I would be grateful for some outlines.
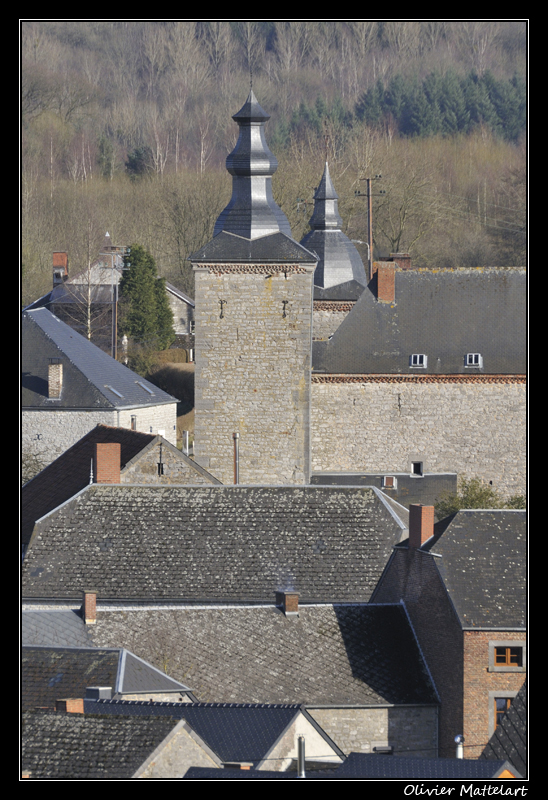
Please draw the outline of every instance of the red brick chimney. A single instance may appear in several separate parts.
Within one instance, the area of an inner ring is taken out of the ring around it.
[[[96,624],[96,602],[97,594],[95,590],[84,590],[83,594],[82,617],[86,625]]]
[[[420,504],[411,504],[409,507],[409,547],[418,548],[422,546],[427,540],[433,536],[434,530],[434,506],[427,506]]]
[[[392,262],[382,261],[373,263],[373,273],[376,274],[377,288],[377,302],[392,303],[395,301],[395,277],[396,265]]]
[[[94,466],[95,482],[105,484],[120,484],[121,459],[121,443],[95,443]]]
[[[55,709],[57,711],[63,711],[69,713],[84,713],[84,702],[83,698],[69,698],[65,699],[60,699],[56,700]]]
[[[53,286],[62,283],[68,279],[68,254],[65,252],[53,252]]]
[[[299,595],[297,592],[287,591],[278,591],[276,594],[276,606],[281,607],[286,616],[298,616],[299,608]]]

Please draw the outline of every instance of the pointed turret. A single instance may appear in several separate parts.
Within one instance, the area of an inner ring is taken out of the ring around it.
[[[248,239],[254,239],[271,234],[282,232],[291,238],[291,230],[287,218],[273,199],[271,179],[277,168],[278,162],[267,146],[263,127],[270,117],[260,106],[251,90],[245,104],[233,117],[240,129],[238,141],[234,149],[227,158],[226,166],[233,179],[232,198],[217,220],[214,230],[214,236],[222,232],[235,234]]]
[[[301,245],[316,253],[319,258],[314,277],[314,285],[323,288],[330,288],[353,280],[362,286],[368,285],[365,268],[357,250],[350,240],[341,230],[342,220],[338,212],[338,196],[333,185],[326,162],[323,176],[314,196],[314,211],[309,222],[312,229],[301,241]]]

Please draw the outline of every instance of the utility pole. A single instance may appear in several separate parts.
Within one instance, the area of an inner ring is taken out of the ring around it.
[[[359,190],[355,192],[355,197],[365,196],[367,197],[368,207],[368,231],[367,233],[369,266],[368,273],[368,280],[371,280],[373,276],[373,271],[372,267],[373,261],[373,249],[372,216],[372,195],[373,197],[371,182],[374,180],[378,180],[382,179],[382,175],[378,174],[371,178],[363,178],[359,180],[365,180],[367,189],[365,193],[360,192]],[[385,190],[380,190],[378,195],[382,195],[386,194]]]

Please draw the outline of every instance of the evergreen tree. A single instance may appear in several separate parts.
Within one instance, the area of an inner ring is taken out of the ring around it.
[[[120,282],[120,295],[122,303],[122,318],[119,331],[145,347],[160,349],[168,348],[175,337],[172,314],[165,290],[165,280],[157,278],[156,264],[150,253],[142,245],[134,244],[124,259],[126,270]]]

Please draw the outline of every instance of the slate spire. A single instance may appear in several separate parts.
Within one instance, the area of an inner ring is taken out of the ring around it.
[[[301,241],[301,245],[316,253],[319,259],[314,276],[314,285],[324,288],[330,288],[353,280],[364,287],[368,284],[364,266],[356,247],[342,231],[342,220],[338,211],[338,196],[334,188],[326,161],[322,178],[314,196],[314,210],[309,223],[312,229]]]
[[[250,239],[254,239],[271,234],[281,232],[291,237],[291,230],[287,218],[273,199],[271,179],[278,166],[277,160],[266,144],[264,128],[266,121],[271,117],[262,109],[251,89],[245,104],[233,117],[240,129],[237,144],[226,160],[227,171],[233,176],[233,186],[231,200],[217,219],[214,230],[214,236],[224,231]]]

